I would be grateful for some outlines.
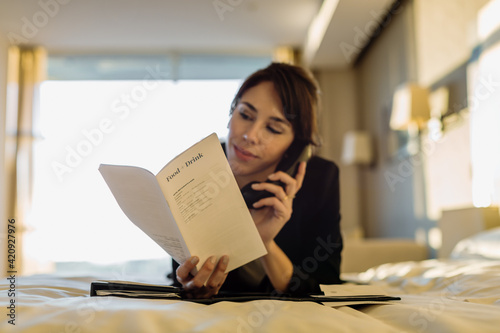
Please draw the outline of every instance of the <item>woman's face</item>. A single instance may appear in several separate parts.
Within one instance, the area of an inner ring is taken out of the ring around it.
[[[229,131],[226,151],[229,163],[239,185],[243,186],[250,181],[265,181],[268,175],[274,172],[276,167],[283,155],[294,139],[294,133],[291,123],[285,118],[281,101],[271,82],[265,81],[247,90],[242,96],[233,113],[229,123]]]

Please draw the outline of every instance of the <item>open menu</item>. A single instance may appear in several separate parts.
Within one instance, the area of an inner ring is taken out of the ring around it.
[[[267,253],[263,243],[239,189],[217,136],[214,132],[209,136],[195,144],[174,158],[156,175],[143,168],[132,166],[101,164],[99,170],[119,205],[127,217],[179,263],[183,262],[194,254],[200,258],[197,269],[209,256],[229,255],[228,272],[262,256]]]

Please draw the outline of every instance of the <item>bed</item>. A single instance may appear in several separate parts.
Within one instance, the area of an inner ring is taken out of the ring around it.
[[[400,262],[378,265],[360,273],[345,273],[342,277],[351,282],[370,284],[383,288],[387,294],[399,296],[402,300],[385,304],[331,307],[311,302],[295,302],[276,300],[264,300],[244,302],[223,302],[207,305],[184,301],[121,298],[115,297],[89,297],[89,283],[98,279],[116,279],[120,276],[83,276],[79,274],[37,275],[15,278],[15,297],[9,297],[9,291],[12,287],[10,279],[4,279],[1,284],[1,307],[3,312],[0,324],[0,332],[334,332],[500,332],[500,227],[465,239],[457,245],[450,258]],[[8,309],[14,298],[15,310]],[[129,273],[127,279],[134,278]]]

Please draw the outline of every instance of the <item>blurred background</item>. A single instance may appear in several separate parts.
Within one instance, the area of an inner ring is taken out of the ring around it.
[[[424,248],[429,258],[448,255],[451,247],[450,239],[460,239],[483,228],[490,228],[499,215],[500,183],[500,24],[495,15],[500,9],[499,0],[142,0],[60,0],[16,1],[0,0],[0,182],[1,186],[0,229],[3,245],[7,236],[9,220],[16,219],[16,267],[21,274],[106,270],[143,270],[148,274],[163,274],[169,264],[168,255],[138,229],[122,213],[97,170],[100,163],[137,165],[156,173],[175,155],[214,131],[222,138],[226,135],[230,103],[243,78],[274,60],[302,65],[314,73],[321,87],[322,107],[319,122],[323,143],[318,154],[336,162],[341,169],[341,202],[342,228],[346,242],[369,240],[403,240]],[[7,265],[7,248],[1,247],[2,268]],[[153,266],[139,266],[147,260],[157,263]]]

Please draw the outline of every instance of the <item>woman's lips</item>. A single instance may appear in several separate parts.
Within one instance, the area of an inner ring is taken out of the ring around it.
[[[249,161],[256,158],[257,156],[244,149],[239,147],[236,145],[234,145],[234,150],[237,157],[241,160],[245,161]]]

